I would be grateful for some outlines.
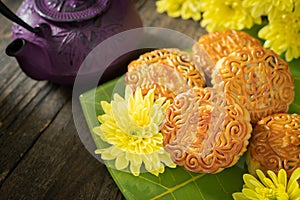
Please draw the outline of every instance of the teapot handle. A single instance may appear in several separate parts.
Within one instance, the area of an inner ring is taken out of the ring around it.
[[[40,32],[40,29],[38,28],[34,28],[29,25],[20,18],[15,14],[0,0],[0,13],[6,17],[7,18],[21,26],[29,31],[33,33],[37,33],[36,34]]]

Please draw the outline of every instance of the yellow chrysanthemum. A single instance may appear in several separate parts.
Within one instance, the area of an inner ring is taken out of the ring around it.
[[[96,154],[101,154],[101,158],[104,160],[115,160],[115,167],[119,170],[124,170],[128,168],[136,176],[138,176],[142,167],[151,173],[157,175],[164,172],[165,165],[172,167],[176,166],[172,161],[169,154],[163,149],[163,137],[160,131],[160,126],[164,119],[166,109],[169,105],[169,101],[165,101],[165,98],[154,99],[154,90],[150,90],[146,96],[142,96],[141,88],[138,88],[134,93],[128,85],[125,90],[125,99],[124,99],[116,93],[110,104],[102,100],[101,104],[105,114],[98,116],[98,120],[102,123],[99,127],[95,127],[93,130],[96,134],[100,136],[102,140],[110,145],[109,147],[95,150]]]
[[[276,175],[273,171],[268,171],[269,178],[267,178],[261,170],[256,170],[259,180],[258,180],[253,176],[249,174],[245,174],[243,177],[245,184],[242,192],[238,192],[233,194],[233,198],[236,200],[300,200],[300,190],[299,185],[297,180],[300,178],[300,168],[297,168],[292,174],[288,182],[287,179],[287,175],[284,169],[279,170],[278,177]]]
[[[259,37],[266,40],[264,44],[265,47],[274,50],[277,54],[281,54],[285,52],[285,57],[287,61],[291,61],[292,59],[296,59],[300,57],[300,3],[296,3],[293,12],[278,11],[273,19],[270,19],[268,24],[261,29],[258,34]]]
[[[192,18],[193,20],[197,21],[201,19],[201,13],[203,9],[202,2],[203,1],[195,0],[160,0],[156,2],[157,7],[157,11],[160,13],[167,12],[167,14],[171,17],[180,17],[180,16],[184,19],[188,19]]]
[[[246,28],[251,28],[255,24],[261,24],[261,17],[254,18],[251,16],[250,11],[242,6],[242,0],[203,0],[205,10],[203,14],[203,18],[201,22],[201,26],[206,28],[207,32],[212,32],[218,30],[231,29],[240,30]]]
[[[275,17],[276,10],[290,12],[293,10],[294,4],[294,0],[249,0],[245,0],[242,4],[244,8],[250,9],[251,15],[256,18],[256,17],[267,16],[268,14],[268,18],[273,18],[274,15]]]

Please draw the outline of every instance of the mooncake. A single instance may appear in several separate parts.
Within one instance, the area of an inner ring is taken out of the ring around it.
[[[260,169],[264,171],[271,170],[277,173],[281,169],[285,169],[289,178],[292,172],[300,166],[300,115],[296,114],[278,113],[273,115],[265,117],[259,121],[254,129],[250,142],[249,148],[249,152],[247,155],[248,167],[249,173],[255,174],[255,169]]]
[[[251,48],[255,46],[261,46],[260,41],[246,33],[242,31],[228,30],[221,30],[223,31],[218,31],[206,34],[200,37],[197,42],[193,46],[193,52],[197,62],[199,66],[201,66],[206,74],[210,77],[215,66],[218,60],[241,48]]]
[[[256,124],[262,118],[275,113],[287,112],[291,103],[294,101],[294,82],[288,63],[282,59],[275,53],[271,50],[266,49],[262,47],[257,46],[250,49],[246,48],[238,50],[225,57],[221,58],[217,63],[212,75],[212,82],[215,88],[218,88],[220,84],[226,93],[229,100],[237,102],[241,105],[244,105],[250,114],[252,124]]]
[[[205,77],[203,72],[196,64],[193,59],[190,53],[173,48],[158,49],[141,55],[137,60],[132,61],[128,66],[128,70],[126,74],[126,84],[131,86],[134,90],[138,86],[142,88],[143,94],[147,93],[149,89],[155,89],[155,97],[165,97],[171,101],[173,101],[174,97],[178,94],[187,90],[195,86],[200,87],[204,87],[206,84]]]
[[[161,129],[164,139],[163,146],[169,152],[174,163],[185,168],[190,171],[204,173],[217,173],[228,167],[233,166],[247,149],[248,141],[251,135],[252,127],[250,123],[250,117],[248,112],[243,106],[236,103],[231,104],[227,100],[226,94],[213,88],[201,88],[195,87],[187,91],[176,96],[175,100],[166,111],[166,117]]]

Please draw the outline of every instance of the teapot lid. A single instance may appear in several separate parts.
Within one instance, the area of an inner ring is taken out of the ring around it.
[[[43,17],[50,20],[58,22],[63,22],[80,21],[92,18],[95,16],[100,14],[105,11],[109,3],[109,0],[35,0],[35,10]]]

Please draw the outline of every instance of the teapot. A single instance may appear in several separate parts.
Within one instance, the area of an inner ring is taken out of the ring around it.
[[[130,0],[24,0],[15,14],[0,1],[0,12],[5,16],[14,22],[12,28],[12,42],[6,47],[6,55],[15,57],[23,71],[30,77],[37,80],[49,80],[56,83],[69,85],[73,84],[81,64],[90,51],[103,41],[111,36],[126,30],[141,27],[142,23],[138,14]],[[110,74],[107,76],[114,76]]]

